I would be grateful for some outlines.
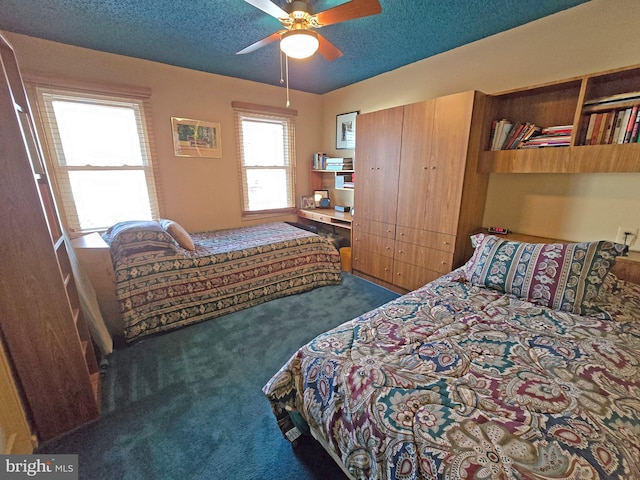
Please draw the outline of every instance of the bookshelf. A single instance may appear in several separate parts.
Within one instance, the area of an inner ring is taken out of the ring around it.
[[[355,174],[353,167],[353,158],[330,157],[326,154],[321,152],[313,153],[313,160],[311,166],[310,183],[311,191],[320,190],[328,190],[332,206],[338,205],[353,206],[354,202]]]
[[[501,93],[489,96],[485,122],[486,126],[482,143],[485,149],[480,154],[478,169],[481,173],[640,173],[640,142],[614,143],[602,143],[607,126],[600,136],[600,141],[588,142],[586,135],[592,114],[615,111],[640,106],[640,65],[636,65]],[[560,146],[490,151],[493,121],[507,118],[513,123],[530,122],[542,127],[561,126],[573,126],[568,146]],[[616,104],[602,100],[608,98],[616,99]]]

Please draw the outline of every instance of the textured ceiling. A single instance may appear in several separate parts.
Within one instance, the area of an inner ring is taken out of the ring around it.
[[[280,63],[277,42],[245,55],[235,55],[238,51],[282,28],[277,20],[242,0],[1,0],[0,5],[0,29],[87,48],[155,61],[177,66],[276,85],[280,82]],[[327,26],[318,31],[342,51],[344,56],[330,63],[317,54],[306,60],[290,60],[289,79],[291,88],[314,93],[324,93],[371,77],[581,4],[588,0],[380,0],[382,14]],[[313,11],[319,12],[340,4],[345,0],[310,0]],[[283,8],[286,0],[273,0]]]

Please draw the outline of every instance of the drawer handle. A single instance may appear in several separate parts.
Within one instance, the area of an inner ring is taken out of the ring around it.
[[[385,267],[384,270],[385,271],[389,271],[389,269]]]
[[[431,166],[431,170],[435,170],[436,168],[436,166]]]
[[[387,246],[386,245],[385,250],[390,250],[391,247]]]
[[[386,232],[389,233],[392,231],[389,229],[387,229]]]
[[[398,249],[398,253],[403,253],[403,251],[401,248],[399,251]]]
[[[406,234],[404,232],[400,232],[400,236],[404,236]]]
[[[444,265],[447,263],[444,261],[439,262],[443,265]]]
[[[443,244],[446,245],[450,245],[450,242],[444,241]]]

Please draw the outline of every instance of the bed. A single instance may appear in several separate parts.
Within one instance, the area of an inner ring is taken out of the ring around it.
[[[132,342],[149,335],[164,332],[242,309],[283,296],[307,291],[316,287],[341,283],[341,267],[339,253],[329,241],[321,236],[284,222],[190,234],[176,222],[163,219],[157,222],[121,222],[110,228],[103,237],[109,245],[114,267],[116,283],[116,297],[119,302],[123,324],[123,336],[126,342]]]
[[[325,333],[300,348],[263,388],[282,433],[291,441],[303,433],[312,433],[351,479],[640,479],[640,286],[618,278],[611,271],[621,246],[606,242],[566,244],[532,244],[480,234],[473,237],[474,255],[464,266],[420,288]]]

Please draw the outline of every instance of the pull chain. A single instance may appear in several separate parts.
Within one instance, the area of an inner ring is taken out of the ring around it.
[[[280,84],[284,84],[285,82],[283,76],[283,58],[284,54],[281,50],[280,53],[280,57],[279,55],[280,65]]]
[[[280,50],[280,84],[286,84],[286,107],[290,107],[289,90],[289,78],[288,61],[288,57]],[[284,70],[283,67],[283,57],[284,59]],[[285,80],[286,77],[286,82]]]
[[[286,97],[287,97],[286,101],[286,105],[287,109],[290,105],[289,90],[289,69],[288,56],[285,56],[285,60],[286,80]]]

